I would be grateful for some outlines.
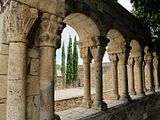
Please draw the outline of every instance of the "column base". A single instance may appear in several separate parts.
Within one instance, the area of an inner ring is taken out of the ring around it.
[[[105,111],[108,110],[107,104],[103,101],[94,101],[94,109],[101,110]]]
[[[88,100],[84,99],[82,101],[81,107],[87,108],[91,108],[92,106],[93,101],[92,100]]]
[[[127,94],[124,94],[120,96],[120,100],[125,101],[131,101],[131,97]]]
[[[136,95],[136,94],[135,90],[131,90],[129,93],[129,95]]]
[[[155,91],[158,92],[160,91],[160,86],[155,86]]]
[[[59,115],[55,114],[54,113],[54,117],[53,120],[61,120]]]
[[[156,92],[152,89],[150,90],[148,90],[147,94],[154,94]]]
[[[113,94],[110,96],[110,100],[118,100],[120,96],[117,94]]]
[[[144,97],[145,96],[145,92],[144,91],[140,91],[139,93],[138,91],[136,95],[141,96],[139,97]]]

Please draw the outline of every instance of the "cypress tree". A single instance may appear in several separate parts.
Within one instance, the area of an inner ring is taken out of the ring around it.
[[[69,41],[68,49],[67,58],[67,64],[66,77],[66,83],[68,84],[72,83],[72,78],[73,80],[72,73],[72,69],[73,71],[72,67],[73,69],[72,62],[72,39],[70,34]]]
[[[76,41],[77,43],[76,39],[76,35],[74,38],[73,52],[73,81],[76,81],[77,80],[78,66],[78,52],[77,45]]]
[[[62,52],[61,50],[62,54],[61,52],[62,57],[61,61],[62,59],[61,63],[61,67],[62,81],[62,87],[65,87],[65,81],[66,83],[65,78],[65,50],[64,41],[62,47]]]

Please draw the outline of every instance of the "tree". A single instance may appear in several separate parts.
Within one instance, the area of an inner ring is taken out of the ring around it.
[[[73,68],[72,61],[72,39],[70,34],[69,41],[68,49],[67,58],[67,64],[66,77],[66,83],[68,84],[72,83],[73,77],[72,73],[73,69],[71,68]]]
[[[133,8],[132,12],[136,17],[150,28],[152,36],[151,37],[159,41],[157,42],[160,43],[160,0],[131,0],[131,1]]]
[[[74,38],[73,51],[73,81],[76,81],[77,79],[78,65],[78,52],[77,45],[76,41],[77,43],[76,39],[76,35]]]
[[[61,53],[62,56],[61,67],[62,81],[62,85],[64,88],[65,84],[65,81],[66,83],[65,78],[65,48],[64,43],[63,41],[62,50],[62,55]]]

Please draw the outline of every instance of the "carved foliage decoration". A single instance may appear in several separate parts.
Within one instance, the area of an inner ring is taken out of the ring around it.
[[[85,48],[81,48],[80,55],[81,53],[81,59],[82,57],[83,61],[91,62],[92,56],[90,52],[90,51],[89,47],[83,47]]]
[[[93,57],[94,61],[102,61],[103,57],[105,53],[106,49],[105,47],[97,46],[92,46],[94,47],[90,47],[90,50]]]
[[[56,16],[48,14],[49,13],[43,13],[43,15],[41,17],[40,32],[39,34],[40,46],[51,46],[56,47],[54,48],[60,47],[61,41],[61,35],[60,35],[62,31],[65,26],[66,25],[64,25],[60,22],[62,21],[61,19],[56,17]]]
[[[25,39],[28,34],[31,28],[38,17],[38,10],[34,8],[30,8],[29,6],[13,1],[12,2],[11,0],[10,5],[7,17],[6,29],[7,33],[10,37],[10,40],[13,41],[17,41],[21,40],[19,39],[18,38],[23,36]]]
[[[150,65],[152,61],[152,57],[149,51],[149,47],[147,45],[144,49],[144,54],[145,52],[144,59],[145,64],[149,65],[149,63]]]

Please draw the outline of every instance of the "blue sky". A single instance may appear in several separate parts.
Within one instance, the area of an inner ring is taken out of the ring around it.
[[[66,55],[67,58],[67,48],[69,41],[68,43],[69,37],[70,34],[72,37],[73,39],[76,34],[77,40],[79,40],[79,38],[77,32],[71,27],[67,25],[66,28],[65,27],[62,33],[62,43],[63,41],[65,45]],[[129,11],[131,11],[132,7],[131,8],[130,0],[119,0],[118,2],[125,8]],[[57,56],[56,60],[57,64],[61,64],[61,48],[57,50],[56,55]],[[104,56],[103,62],[109,62],[107,51]],[[82,60],[79,56],[79,64],[82,64]],[[80,52],[79,55],[80,57]]]

